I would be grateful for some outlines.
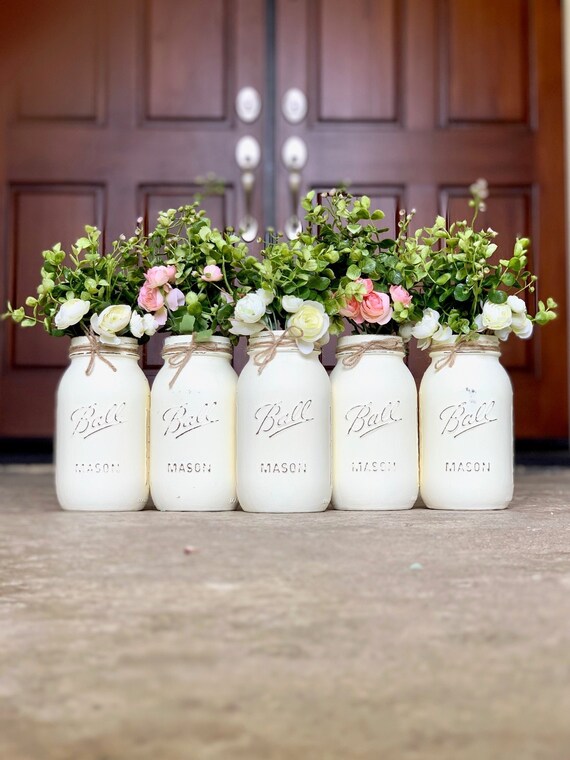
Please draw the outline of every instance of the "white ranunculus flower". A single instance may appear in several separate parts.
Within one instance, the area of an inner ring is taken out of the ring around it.
[[[249,323],[233,318],[229,318],[232,326],[229,330],[229,332],[235,335],[253,336],[266,329],[267,329],[265,323],[261,321],[253,323]]]
[[[458,337],[457,335],[454,336],[452,331],[450,327],[446,326],[440,325],[436,331],[431,338],[433,342],[442,343],[455,343]]]
[[[483,323],[483,316],[482,314],[478,314],[474,319],[474,321],[476,325],[477,332],[481,332],[485,330],[486,329]]]
[[[513,316],[511,308],[508,303],[498,304],[486,301],[483,307],[482,322],[486,329],[497,330],[501,330],[511,325]]]
[[[130,320],[130,331],[133,336],[140,339],[144,335],[151,336],[155,334],[158,326],[152,314],[149,313],[142,316],[137,312],[133,311]]]
[[[533,332],[533,322],[527,317],[526,313],[514,313],[512,321],[512,331],[520,338],[525,339],[530,338]]]
[[[105,308],[99,315],[93,314],[91,318],[91,326],[94,332],[98,334],[102,343],[114,345],[119,343],[118,334],[129,325],[131,317],[131,308],[126,305],[112,305]]]
[[[58,330],[64,330],[73,325],[77,324],[89,312],[91,302],[76,298],[72,298],[63,303],[55,316],[54,321],[55,325]]]
[[[287,327],[295,327],[302,331],[303,335],[296,340],[297,346],[302,354],[310,354],[314,349],[314,345],[317,341],[321,341],[329,331],[330,319],[321,303],[309,300],[304,302],[287,320]]]
[[[270,305],[274,298],[274,292],[264,289],[258,289],[256,292],[257,295],[264,299],[265,305]]]
[[[282,305],[284,310],[291,313],[295,313],[303,304],[303,299],[290,295],[285,295],[282,299]]]
[[[420,340],[432,337],[439,327],[439,312],[430,308],[426,308],[423,313],[422,319],[413,326],[412,330],[412,334],[416,339]]]
[[[498,330],[495,331],[495,336],[499,338],[502,341],[506,341],[511,333],[511,326]]]
[[[249,324],[253,324],[260,321],[265,314],[267,303],[263,295],[263,291],[259,290],[253,293],[249,293],[237,301],[234,312],[235,320]]]
[[[406,322],[401,324],[399,328],[399,334],[402,339],[407,342],[411,339],[412,335],[413,324],[410,322]]]
[[[525,301],[521,298],[514,295],[512,295],[507,298],[507,303],[511,309],[513,313],[518,314],[525,314],[527,310]]]

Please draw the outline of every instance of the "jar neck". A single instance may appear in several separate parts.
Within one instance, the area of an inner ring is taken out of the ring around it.
[[[232,346],[229,338],[221,336],[212,336],[205,341],[196,341],[193,335],[178,335],[166,337],[162,352],[163,358],[178,354],[190,353],[194,356],[207,356],[221,358],[225,359],[229,361],[232,357]]]
[[[247,351],[249,355],[258,355],[263,352],[267,352],[273,354],[280,354],[291,353],[299,355],[305,358],[317,358],[322,350],[316,345],[311,353],[307,354],[303,354],[299,349],[295,338],[288,335],[286,330],[265,330],[262,332],[249,338],[248,342]]]
[[[117,337],[117,344],[108,344],[104,343],[96,336],[78,337],[72,338],[69,350],[70,359],[81,357],[98,355],[108,357],[120,357],[133,359],[137,362],[140,358],[140,347],[136,338],[124,337]]]
[[[365,355],[388,355],[396,358],[403,359],[406,353],[403,339],[398,336],[376,335],[354,335],[340,337],[337,342],[336,357],[343,357],[358,356],[363,359]]]
[[[436,364],[444,361],[451,367],[455,360],[462,359],[469,356],[487,357],[498,360],[501,354],[499,339],[495,336],[478,335],[475,338],[443,343],[431,347],[429,353],[430,357]]]

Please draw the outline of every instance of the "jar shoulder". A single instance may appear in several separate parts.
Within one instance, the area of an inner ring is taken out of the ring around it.
[[[451,366],[446,366],[436,369],[434,360],[426,370],[422,378],[419,392],[424,393],[444,388],[450,389],[476,386],[479,390],[490,389],[499,389],[512,392],[512,384],[508,373],[504,366],[494,358],[486,357],[461,357]]]

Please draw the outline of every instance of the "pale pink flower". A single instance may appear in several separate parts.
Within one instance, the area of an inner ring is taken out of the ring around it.
[[[200,278],[205,281],[210,281],[214,282],[219,281],[223,278],[222,270],[216,265],[208,265],[204,267],[203,273]]]
[[[364,321],[361,312],[361,305],[354,297],[347,300],[345,306],[338,311],[343,316],[348,318],[352,320],[358,324],[360,324]]]
[[[156,266],[149,269],[145,274],[146,284],[152,288],[157,288],[165,285],[170,281],[174,281],[176,274],[176,268],[173,264],[168,266]]]
[[[166,297],[166,303],[168,307],[171,311],[175,311],[179,308],[184,305],[185,301],[185,297],[181,290],[177,288],[173,288],[175,289],[170,289]]]
[[[163,307],[164,305],[164,298],[161,292],[158,288],[152,286],[147,282],[140,289],[138,297],[138,303],[140,307],[149,312],[154,312]]]
[[[164,306],[154,313],[154,317],[156,325],[160,327],[165,326],[168,316],[166,307]]]
[[[392,285],[390,288],[390,295],[393,301],[401,303],[405,307],[409,307],[412,301],[412,297],[410,293],[404,288],[400,285]]]
[[[390,299],[387,294],[373,291],[364,297],[360,308],[361,314],[365,321],[382,325],[386,324],[392,318],[392,308],[390,304]]]

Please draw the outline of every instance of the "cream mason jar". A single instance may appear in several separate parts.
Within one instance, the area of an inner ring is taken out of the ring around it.
[[[307,355],[301,353],[292,339],[284,338],[282,330],[250,337],[248,351],[250,358],[238,380],[237,403],[237,483],[238,499],[245,512],[316,512],[326,510],[331,497],[331,444],[330,435],[331,395],[329,378],[319,359],[318,349]]]
[[[390,336],[358,335],[339,338],[337,348],[337,363],[331,375],[332,395],[333,467],[333,505],[335,509],[356,510],[399,510],[412,508],[418,496],[418,440],[417,391],[414,379],[404,362],[405,351],[402,339]]]
[[[163,352],[165,362],[154,380],[151,397],[150,479],[152,500],[159,510],[186,511],[214,511],[231,510],[236,507],[235,463],[235,408],[237,376],[230,363],[232,352],[229,338],[214,336],[205,343],[194,343],[191,335],[167,337]]]
[[[62,508],[66,510],[131,511],[143,509],[148,498],[148,420],[150,399],[149,384],[139,365],[139,347],[135,338],[121,338],[118,346],[107,346],[94,337],[72,338],[70,349],[70,365],[61,379],[57,392],[55,463],[57,497]]]
[[[471,510],[502,509],[508,506],[513,496],[513,400],[512,387],[507,373],[500,363],[500,351],[498,338],[491,336],[479,336],[476,340],[460,344],[454,351],[452,345],[443,345],[430,352],[432,361],[423,378],[420,389],[420,493],[427,507],[435,509]]]

